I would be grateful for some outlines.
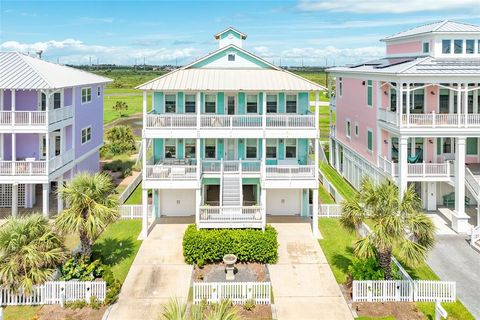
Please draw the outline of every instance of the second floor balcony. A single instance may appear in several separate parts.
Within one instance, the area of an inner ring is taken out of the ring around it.
[[[396,112],[388,111],[384,109],[379,109],[378,118],[382,121],[396,126],[402,128],[480,128],[480,114],[474,113],[462,114],[454,113],[440,114],[433,112],[426,114],[410,114],[408,115],[404,114],[400,116]]]
[[[66,106],[60,108],[47,111],[0,111],[0,129],[25,129],[25,130],[41,128],[45,128],[50,125],[69,119],[73,118],[74,111],[72,106]]]

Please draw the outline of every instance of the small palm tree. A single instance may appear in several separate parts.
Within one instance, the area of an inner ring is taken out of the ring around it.
[[[421,202],[412,185],[408,187],[404,194],[400,198],[398,188],[394,182],[387,180],[375,186],[371,179],[367,178],[362,181],[359,193],[352,199],[345,200],[342,204],[342,214],[340,221],[343,226],[350,230],[357,230],[367,219],[371,222],[372,232],[366,236],[356,241],[354,245],[354,253],[361,258],[377,258],[387,280],[392,279],[391,266],[392,249],[397,249],[399,257],[409,264],[414,265],[424,260],[429,249],[433,248],[435,228],[432,220],[421,211]]]
[[[168,303],[164,305],[163,306],[163,310],[160,319],[163,320],[186,320],[188,319],[187,314],[187,304],[176,298],[172,299],[170,299]]]
[[[53,231],[47,220],[38,214],[34,214],[16,219],[9,219],[5,225],[0,230],[0,282],[2,286],[6,287],[15,292],[22,291],[30,295],[33,286],[50,280],[57,266],[65,260],[66,256],[62,239]]]
[[[188,309],[187,304],[176,298],[170,300],[167,304],[163,305],[163,311],[160,317],[160,320],[240,320],[242,319],[238,314],[237,310],[229,300],[224,300],[219,303],[213,304],[209,306],[203,303],[198,305],[192,305]]]
[[[237,311],[229,300],[223,300],[219,303],[213,304],[208,311],[205,316],[205,320],[239,320],[241,319]]]
[[[116,199],[113,194],[114,187],[109,176],[102,173],[91,174],[87,173],[80,173],[64,187],[60,188],[59,195],[68,203],[68,208],[61,212],[55,221],[56,228],[65,233],[78,233],[80,238],[82,254],[90,258],[92,245],[108,224],[114,221],[118,218],[118,208]]]

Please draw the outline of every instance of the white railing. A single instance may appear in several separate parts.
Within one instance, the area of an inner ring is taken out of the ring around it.
[[[411,281],[409,280],[366,280],[360,281],[354,280],[352,284],[352,300],[355,302],[396,302],[400,301],[405,302],[434,302],[438,301],[447,302],[456,302],[456,283],[452,281],[440,281],[418,280]]]
[[[398,125],[398,118],[396,113],[394,112],[392,112],[382,108],[379,108],[378,111],[378,116],[379,120],[396,125]]]
[[[315,165],[266,165],[266,178],[269,179],[309,179],[315,177]]]
[[[46,165],[46,161],[0,161],[0,176],[39,176],[47,174]]]
[[[393,177],[398,175],[398,164],[393,162],[389,160],[384,157],[378,156],[378,168],[382,170],[388,174]]]
[[[480,197],[480,183],[468,167],[466,167],[465,174],[465,180],[468,187],[470,187],[470,191],[474,194],[473,195],[477,197],[477,198]]]
[[[200,223],[218,223],[218,227],[222,227],[222,224],[227,223],[245,223],[262,224],[262,206],[201,206],[199,219]]]
[[[266,126],[272,128],[315,128],[315,115],[295,115],[266,115]]]
[[[473,227],[471,230],[471,234],[470,243],[472,246],[476,246],[476,244],[480,239],[480,224],[479,226]]]
[[[319,217],[333,218],[337,218],[341,216],[342,214],[342,206],[339,204],[319,204]]]
[[[146,128],[192,128],[196,127],[197,123],[197,119],[196,115],[174,114],[176,115],[160,114],[147,114],[146,119]]]
[[[201,115],[201,127],[204,128],[241,128],[262,128],[262,115],[211,115]]]
[[[11,126],[15,125],[24,126],[42,126],[46,125],[46,111],[0,111],[0,125],[7,125]]]
[[[73,161],[74,159],[74,149],[70,149],[61,154],[57,156],[56,156],[49,160],[49,169],[50,173],[55,171],[56,170]]]
[[[120,205],[119,208],[120,219],[142,219],[143,215],[143,206],[140,204],[136,205]],[[146,210],[150,213],[153,209],[152,205],[148,205],[148,209]]]
[[[7,289],[0,288],[0,306],[27,305],[63,304],[65,302],[83,300],[89,303],[92,296],[96,297],[100,301],[104,301],[106,294],[106,281],[49,281],[41,285],[34,286],[31,294],[27,295],[23,293],[14,293]]]
[[[440,127],[438,128],[447,127],[480,127],[480,114],[438,114],[434,112],[425,114],[408,114],[410,115],[403,114],[400,118],[397,113],[381,108],[378,111],[378,116],[379,120],[402,127],[424,127],[433,128]]]
[[[142,175],[141,173],[137,175],[131,182],[123,191],[118,197],[118,200],[120,204],[123,204],[134,191],[142,181]]]
[[[420,163],[407,163],[407,173],[409,177],[421,177],[426,178],[430,177],[434,178],[451,177],[454,172],[453,167],[453,163],[449,161],[442,163],[428,163],[424,162]],[[398,176],[399,170],[399,164],[387,159],[384,157],[378,156],[378,168],[382,170],[392,177]]]
[[[158,164],[154,165],[146,165],[146,179],[172,180],[187,180],[196,179],[196,175],[197,165],[175,165]]]
[[[256,172],[260,172],[261,161],[255,160],[205,160],[201,162],[202,168],[202,172],[207,173],[220,173],[222,169],[222,162],[223,164],[223,168],[224,172],[239,172],[240,166],[242,167],[242,171],[248,173]]]
[[[248,300],[253,300],[257,304],[271,304],[271,282],[193,282],[193,304],[199,304],[205,301],[208,303],[216,303],[224,300],[228,300],[235,304],[243,304]]]
[[[51,124],[68,119],[73,117],[73,114],[74,110],[72,106],[64,106],[64,107],[56,109],[50,110],[48,112],[49,124]]]

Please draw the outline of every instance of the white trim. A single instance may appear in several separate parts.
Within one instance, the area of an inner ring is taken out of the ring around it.
[[[224,146],[223,155],[223,159],[226,160],[233,160],[238,159],[238,151],[239,139],[231,138],[224,138],[223,141],[223,148]],[[233,152],[234,150],[233,159],[227,159],[228,157],[228,145],[229,145],[232,140],[234,145]]]
[[[218,139],[216,138],[205,138],[203,142],[203,159],[205,160],[209,159],[207,160],[217,159],[218,145]],[[209,140],[212,139],[215,141],[215,154],[213,158],[209,157],[207,159],[206,152],[206,146],[207,148],[206,141]],[[223,156],[222,157],[223,159]]]
[[[88,87],[81,87],[81,102],[82,106],[83,104],[87,104],[92,102],[92,91],[93,91],[91,86],[86,86]],[[86,96],[88,99],[88,89],[90,89],[90,100],[86,100],[84,103],[83,98],[83,91],[84,89],[87,90],[87,94]]]
[[[196,114],[197,112],[196,95],[196,93],[194,92],[183,92],[183,101],[184,103],[183,108],[184,114]],[[192,112],[187,112],[186,107],[186,96],[193,96],[194,98],[193,103],[194,101],[194,111]]]
[[[92,126],[90,125],[87,126],[82,128],[81,131],[81,145],[84,145],[90,142],[91,142],[92,138],[92,134],[93,134],[92,130]],[[84,143],[83,140],[83,131],[90,129],[90,138],[89,140],[88,137],[88,131],[86,131],[86,137],[88,140],[87,139]]]
[[[366,103],[367,107],[372,108],[373,108],[374,102],[373,93],[373,80],[367,79],[368,80],[363,80],[365,81],[366,91]],[[369,104],[368,97],[369,87],[371,90],[371,104]],[[369,86],[369,82],[371,83]],[[378,106],[378,101],[377,104]]]
[[[250,114],[254,115],[255,114],[259,114],[260,104],[260,92],[252,93],[246,92],[245,95],[245,114]],[[251,96],[256,95],[257,99],[256,99],[257,101],[256,112],[248,112],[248,98],[249,94]]]
[[[354,133],[355,137],[358,137],[360,132],[360,130],[359,123],[356,121],[355,120],[354,127]]]
[[[345,121],[345,133],[346,137],[350,139],[351,138],[351,124],[352,124],[350,118],[346,118]],[[350,130],[347,130],[349,129],[350,129]],[[347,131],[350,131],[350,132],[349,132]]]
[[[244,149],[245,159],[259,159],[259,139],[253,138],[245,138],[244,141],[245,141],[244,145]],[[255,140],[256,142],[256,156],[254,157],[248,157],[247,154],[247,141],[249,140]]]
[[[197,149],[196,142],[196,138],[183,138],[183,158],[186,159],[195,159],[196,161],[197,152],[200,152]],[[195,157],[191,158],[187,158],[186,153],[186,141],[188,140],[192,140],[194,141],[195,153]]]
[[[218,92],[204,92],[203,98],[204,96],[203,103],[203,114],[211,114],[209,115],[217,114],[218,108]],[[215,97],[215,112],[206,112],[206,99],[207,95],[214,95]]]
[[[422,48],[421,50],[422,54],[430,54],[431,50],[431,45],[430,40],[423,40],[422,43]],[[428,50],[426,53],[424,49],[425,44],[429,45],[428,46]]]
[[[266,138],[265,141],[265,153],[264,158],[267,160],[277,160],[278,158],[278,147],[279,149],[278,143],[279,145],[278,139],[274,138],[270,139],[271,138]],[[266,150],[268,147],[268,140],[274,140],[275,142],[275,146],[276,150],[275,154],[276,154],[275,158],[271,158],[267,157],[268,152]]]
[[[294,159],[298,160],[298,139],[294,138],[284,138],[284,159]],[[295,142],[295,146],[296,150],[295,158],[287,158],[286,150],[287,144],[287,140],[294,140]],[[278,155],[277,156],[278,158]]]
[[[174,142],[173,146],[175,147],[175,157],[171,157],[171,159],[178,159],[178,140],[180,139],[174,138],[165,138],[163,144],[163,158],[166,159],[167,159],[166,154],[166,150],[167,146],[166,141],[169,140],[173,140]],[[167,145],[170,146],[172,145]]]
[[[298,114],[298,109],[299,93],[297,92],[291,93],[293,92],[285,92],[285,106],[284,113],[287,114]],[[295,96],[296,102],[295,112],[287,112],[287,98],[290,94],[290,96]],[[309,102],[309,98],[308,96],[308,100]],[[307,94],[309,94],[308,92]],[[308,111],[308,108],[307,109]]]
[[[279,95],[281,94],[278,92],[266,92],[265,95],[266,107],[265,112],[266,114],[270,114],[274,115],[275,114],[279,114],[280,102]],[[268,103],[267,96],[270,96],[268,95],[273,96],[271,95],[276,96],[276,112],[268,112]],[[285,101],[286,103],[286,99],[284,99]]]
[[[163,108],[164,114],[177,114],[178,108],[178,92],[164,92],[163,95]],[[175,111],[173,112],[166,112],[166,97],[167,95],[171,95],[175,96]]]

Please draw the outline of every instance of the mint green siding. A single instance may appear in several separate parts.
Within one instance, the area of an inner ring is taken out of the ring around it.
[[[259,100],[258,108],[258,112],[259,114],[263,114],[263,101],[264,97],[263,96],[263,92],[261,92],[260,91],[259,96],[258,102]]]
[[[200,95],[200,103],[201,113],[205,113],[205,108],[204,104],[205,100],[205,96],[203,92],[201,92]]]
[[[177,95],[177,113],[184,113],[184,93],[182,92],[178,92]]]
[[[177,148],[176,153],[177,151],[177,158],[182,159],[184,158],[184,139],[177,139],[177,143],[176,144]]]
[[[280,139],[278,140],[277,153],[277,159],[280,160],[284,160],[285,158],[285,154],[284,149],[285,145],[284,143],[284,139]]]
[[[263,141],[264,140],[260,139],[259,138],[258,143],[257,158],[260,159],[262,159],[263,142]]]
[[[203,178],[202,180],[202,184],[205,185],[219,185],[220,183],[220,179],[218,178]]]
[[[238,95],[238,104],[237,108],[238,110],[238,114],[245,114],[246,110],[245,109],[245,93],[243,92],[239,92]]]
[[[281,92],[278,96],[278,112],[281,113],[285,113],[285,93]]]
[[[164,107],[163,102],[164,104],[163,92],[154,92],[154,98],[153,96],[154,102],[153,100],[154,109],[156,113],[163,113],[164,111]]]
[[[157,138],[153,140],[153,151],[154,161],[156,162],[164,157],[163,155],[164,151],[164,143],[163,139],[157,139]]]
[[[157,192],[153,192],[153,210],[155,218],[159,218],[160,216],[160,200]]]
[[[309,105],[309,94],[305,92],[303,92],[298,94],[298,100],[297,113],[302,114],[307,114]]]
[[[246,159],[245,148],[245,139],[239,139],[237,140],[238,148],[238,159]]]
[[[224,114],[224,109],[225,111],[224,104],[225,99],[224,96],[224,92],[221,92],[217,93],[217,114]]]
[[[224,158],[224,139],[217,139],[217,147],[216,151],[217,155],[217,160],[222,160],[220,159]]]
[[[297,146],[297,153],[299,164],[304,165],[308,164],[307,163],[308,153],[308,139],[298,139]]]
[[[220,36],[221,39],[224,39],[227,38],[231,33],[235,38],[240,39],[241,39],[241,35],[239,33],[232,30],[228,30],[230,31],[225,32],[222,34]]]
[[[235,55],[252,63],[262,68],[267,68],[271,69],[271,67],[267,64],[263,62],[252,56],[246,54],[234,48],[230,48],[227,50],[222,50],[204,60],[198,62],[191,66],[190,68],[202,68],[224,57],[228,53],[235,53]]]

